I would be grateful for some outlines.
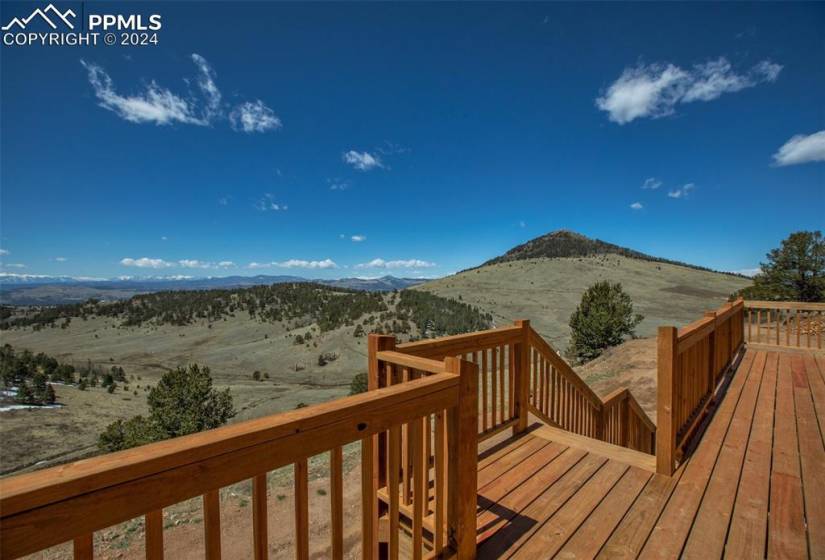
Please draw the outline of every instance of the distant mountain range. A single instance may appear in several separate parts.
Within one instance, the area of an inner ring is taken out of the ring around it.
[[[328,286],[369,291],[387,291],[404,289],[427,281],[427,279],[399,278],[391,276],[376,278],[346,278],[331,280],[314,280],[296,276],[278,275],[236,276],[193,278],[189,277],[149,277],[106,279],[16,274],[2,273],[0,277],[0,303],[7,305],[53,305],[86,301],[90,298],[109,300],[125,299],[138,294],[172,290],[195,290],[225,288],[235,288],[294,282],[314,282]]]

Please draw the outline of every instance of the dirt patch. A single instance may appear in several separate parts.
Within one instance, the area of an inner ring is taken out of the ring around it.
[[[628,341],[619,346],[609,349],[600,357],[582,366],[575,368],[578,374],[602,397],[619,388],[628,387],[641,406],[652,420],[656,420],[657,350],[655,337]]]

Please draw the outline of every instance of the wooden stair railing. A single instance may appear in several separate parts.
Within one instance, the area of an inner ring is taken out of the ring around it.
[[[618,389],[604,399],[600,398],[535,330],[528,326],[528,342],[531,354],[529,383],[530,411],[545,422],[572,432],[650,454],[654,453],[656,427],[627,388]]]
[[[163,508],[202,495],[204,511],[204,556],[210,560],[221,558],[220,503],[219,488],[252,478],[253,546],[255,560],[267,558],[269,550],[267,531],[267,472],[293,464],[295,480],[295,551],[298,559],[309,558],[308,495],[308,458],[324,453],[330,453],[331,558],[343,558],[343,486],[342,445],[360,441],[362,450],[362,558],[376,558],[378,553],[377,458],[381,439],[397,442],[401,432],[413,433],[415,469],[412,476],[414,490],[409,500],[418,520],[422,517],[426,481],[423,477],[422,446],[423,418],[440,418],[436,441],[439,483],[435,495],[441,548],[470,559],[475,554],[476,466],[476,366],[452,357],[442,362],[427,360],[406,363],[428,374],[351,397],[118,452],[0,480],[0,557],[10,560],[73,540],[75,559],[92,559],[94,532],[137,517],[146,517],[146,557],[153,560],[163,558]],[[422,528],[419,520],[413,538],[420,545]],[[397,444],[388,460],[398,466]],[[414,557],[421,558],[421,547]]]
[[[395,362],[406,372],[403,355],[440,360],[450,356],[459,356],[478,366],[478,431],[480,442],[510,427],[517,433],[526,430],[529,414],[533,414],[544,422],[569,431],[648,453],[654,453],[656,427],[629,392],[625,390],[608,401],[603,401],[532,327],[528,320],[519,320],[512,326],[397,345],[393,336],[376,337],[376,345],[369,357],[371,364],[381,361],[374,353],[393,349]],[[384,377],[376,378],[375,386],[382,386]]]
[[[672,474],[692,436],[702,424],[722,379],[734,366],[744,344],[744,301],[740,299],[735,302],[729,303],[680,329],[670,326],[659,327],[657,357],[658,380],[657,411],[657,472],[668,475]]]

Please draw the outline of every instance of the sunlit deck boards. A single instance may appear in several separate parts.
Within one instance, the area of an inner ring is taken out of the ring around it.
[[[587,440],[553,438],[553,434],[536,432],[501,445],[479,462],[478,554],[482,558],[677,558],[825,558],[825,355],[748,350],[695,451],[671,478],[652,473],[644,464],[589,445]]]

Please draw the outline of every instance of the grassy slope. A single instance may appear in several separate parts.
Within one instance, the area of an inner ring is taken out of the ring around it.
[[[646,317],[637,330],[638,336],[652,336],[660,324],[684,324],[700,316],[704,311],[721,305],[732,292],[749,284],[749,280],[728,275],[612,255],[594,257],[543,259],[533,259],[493,264],[427,283],[415,288],[452,298],[462,297],[463,301],[492,312],[497,325],[508,324],[519,318],[530,319],[533,326],[560,351],[566,347],[569,336],[568,321],[586,288],[596,282],[604,279],[620,282],[633,299],[636,310]]]
[[[660,324],[683,325],[701,316],[705,310],[712,309],[725,302],[730,293],[749,284],[748,279],[674,265],[610,255],[594,257],[521,260],[490,265],[431,282],[415,288],[430,291],[441,296],[458,298],[492,312],[497,325],[507,324],[518,318],[529,318],[533,326],[561,352],[566,348],[569,337],[568,321],[586,288],[597,281],[606,279],[620,282],[633,299],[636,310],[646,317],[637,330],[639,337],[652,337]],[[656,357],[655,338],[629,341],[591,362],[575,369],[598,393],[604,395],[619,387],[629,387],[644,409],[655,421],[656,393]]]
[[[145,384],[154,385],[166,369],[193,362],[208,365],[217,386],[231,388],[238,414],[236,421],[292,409],[300,402],[310,404],[329,400],[347,394],[352,376],[366,369],[366,338],[353,338],[351,326],[315,336],[309,348],[294,345],[282,326],[250,320],[243,313],[236,317],[214,323],[210,330],[205,323],[183,326],[115,328],[111,319],[74,320],[68,329],[47,328],[37,332],[27,329],[3,331],[3,342],[18,348],[45,352],[63,361],[80,365],[88,360],[106,366],[121,365],[128,375],[142,376],[142,380],[132,381],[128,395],[119,388],[113,396],[97,388],[82,392],[73,387],[55,386],[58,401],[67,405],[63,410],[5,411],[0,418],[0,437],[4,443],[0,464],[0,473],[46,460],[65,460],[94,450],[98,433],[113,419],[145,412]],[[340,358],[323,367],[316,365],[320,352],[336,352]],[[258,383],[251,378],[254,370],[268,373],[270,378]],[[142,385],[137,397],[131,393],[137,384]],[[306,332],[308,327],[290,331],[294,334]],[[293,369],[297,363],[306,368],[297,372]]]

